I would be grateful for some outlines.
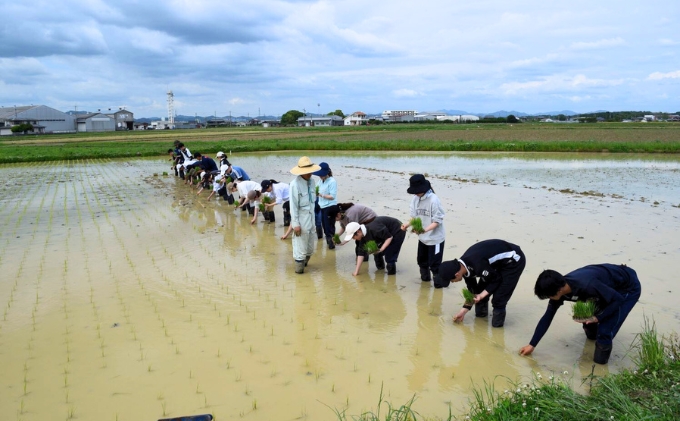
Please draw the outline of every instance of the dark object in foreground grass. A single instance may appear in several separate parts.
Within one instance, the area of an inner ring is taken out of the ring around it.
[[[411,218],[410,225],[414,233],[419,234],[425,233],[424,232],[421,218],[419,217]]]
[[[364,251],[370,255],[375,253],[378,252],[379,248],[376,242],[372,240],[367,242],[366,242],[363,247],[364,247]]]
[[[342,242],[339,234],[334,234],[333,238],[333,242],[336,244],[340,244]]]
[[[596,310],[596,305],[594,301],[588,300],[590,301],[578,301],[572,305],[572,316],[574,321],[580,322],[584,322],[594,317]]]
[[[474,304],[474,300],[475,296],[469,289],[465,288],[463,288],[461,292],[462,295],[464,299],[464,304],[466,305],[470,305]]]

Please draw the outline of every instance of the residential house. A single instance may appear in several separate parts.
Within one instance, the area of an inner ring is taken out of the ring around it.
[[[367,115],[361,111],[357,111],[349,115],[344,118],[344,126],[354,126],[363,125],[367,124],[368,120]]]

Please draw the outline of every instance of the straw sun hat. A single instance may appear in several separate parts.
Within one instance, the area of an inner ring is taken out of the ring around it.
[[[303,175],[312,173],[320,170],[321,167],[312,163],[309,157],[304,156],[299,159],[297,166],[293,167],[290,172],[295,175]]]

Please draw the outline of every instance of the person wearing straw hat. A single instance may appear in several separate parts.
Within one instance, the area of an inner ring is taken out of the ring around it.
[[[312,173],[319,171],[321,167],[312,163],[309,157],[303,156],[298,161],[297,165],[289,171],[296,176],[290,183],[290,202],[291,224],[294,233],[293,240],[293,255],[295,263],[295,272],[299,274],[304,273],[304,269],[313,254],[316,240],[315,232],[315,223],[314,206],[316,195],[315,190],[316,184],[312,178]]]

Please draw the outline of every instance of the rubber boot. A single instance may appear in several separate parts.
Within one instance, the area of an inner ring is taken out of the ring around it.
[[[396,264],[392,263],[388,263],[387,265],[386,263],[386,270],[388,275],[392,275],[396,274]]]
[[[332,237],[326,237],[326,242],[328,246],[329,249],[335,249],[335,245]]]
[[[504,323],[506,315],[506,310],[504,309],[493,309],[492,322],[492,327],[494,327],[499,328],[504,326]]]
[[[425,267],[420,267],[420,273],[421,281],[424,282],[430,282],[431,280],[431,276],[429,268]]]
[[[302,260],[295,260],[295,273],[300,274],[304,273],[304,269],[306,265],[306,262]]]
[[[274,211],[267,211],[270,224],[271,223],[275,223],[275,216]]]
[[[374,259],[375,265],[377,270],[381,270],[385,269],[385,262],[383,254],[379,253],[375,254],[374,255]]]
[[[269,213],[268,211],[265,211],[261,212],[261,213],[263,217],[265,222],[269,222],[270,221],[269,217]]]
[[[475,304],[475,315],[480,318],[489,316],[488,315],[488,301],[485,301]]]
[[[316,231],[318,240],[323,238],[323,231],[321,226],[316,226]]]
[[[612,345],[604,345],[596,341],[594,354],[593,361],[598,364],[607,364],[611,354],[612,349]]]
[[[592,323],[588,324],[583,324],[583,328],[584,332],[586,335],[587,339],[594,340],[597,338],[598,327],[599,323]]]
[[[309,261],[310,261],[311,256],[306,256],[305,261],[304,259],[304,264],[305,268],[307,266]]]
[[[290,226],[291,220],[291,216],[290,212],[285,212],[284,210],[284,227],[286,227]]]

